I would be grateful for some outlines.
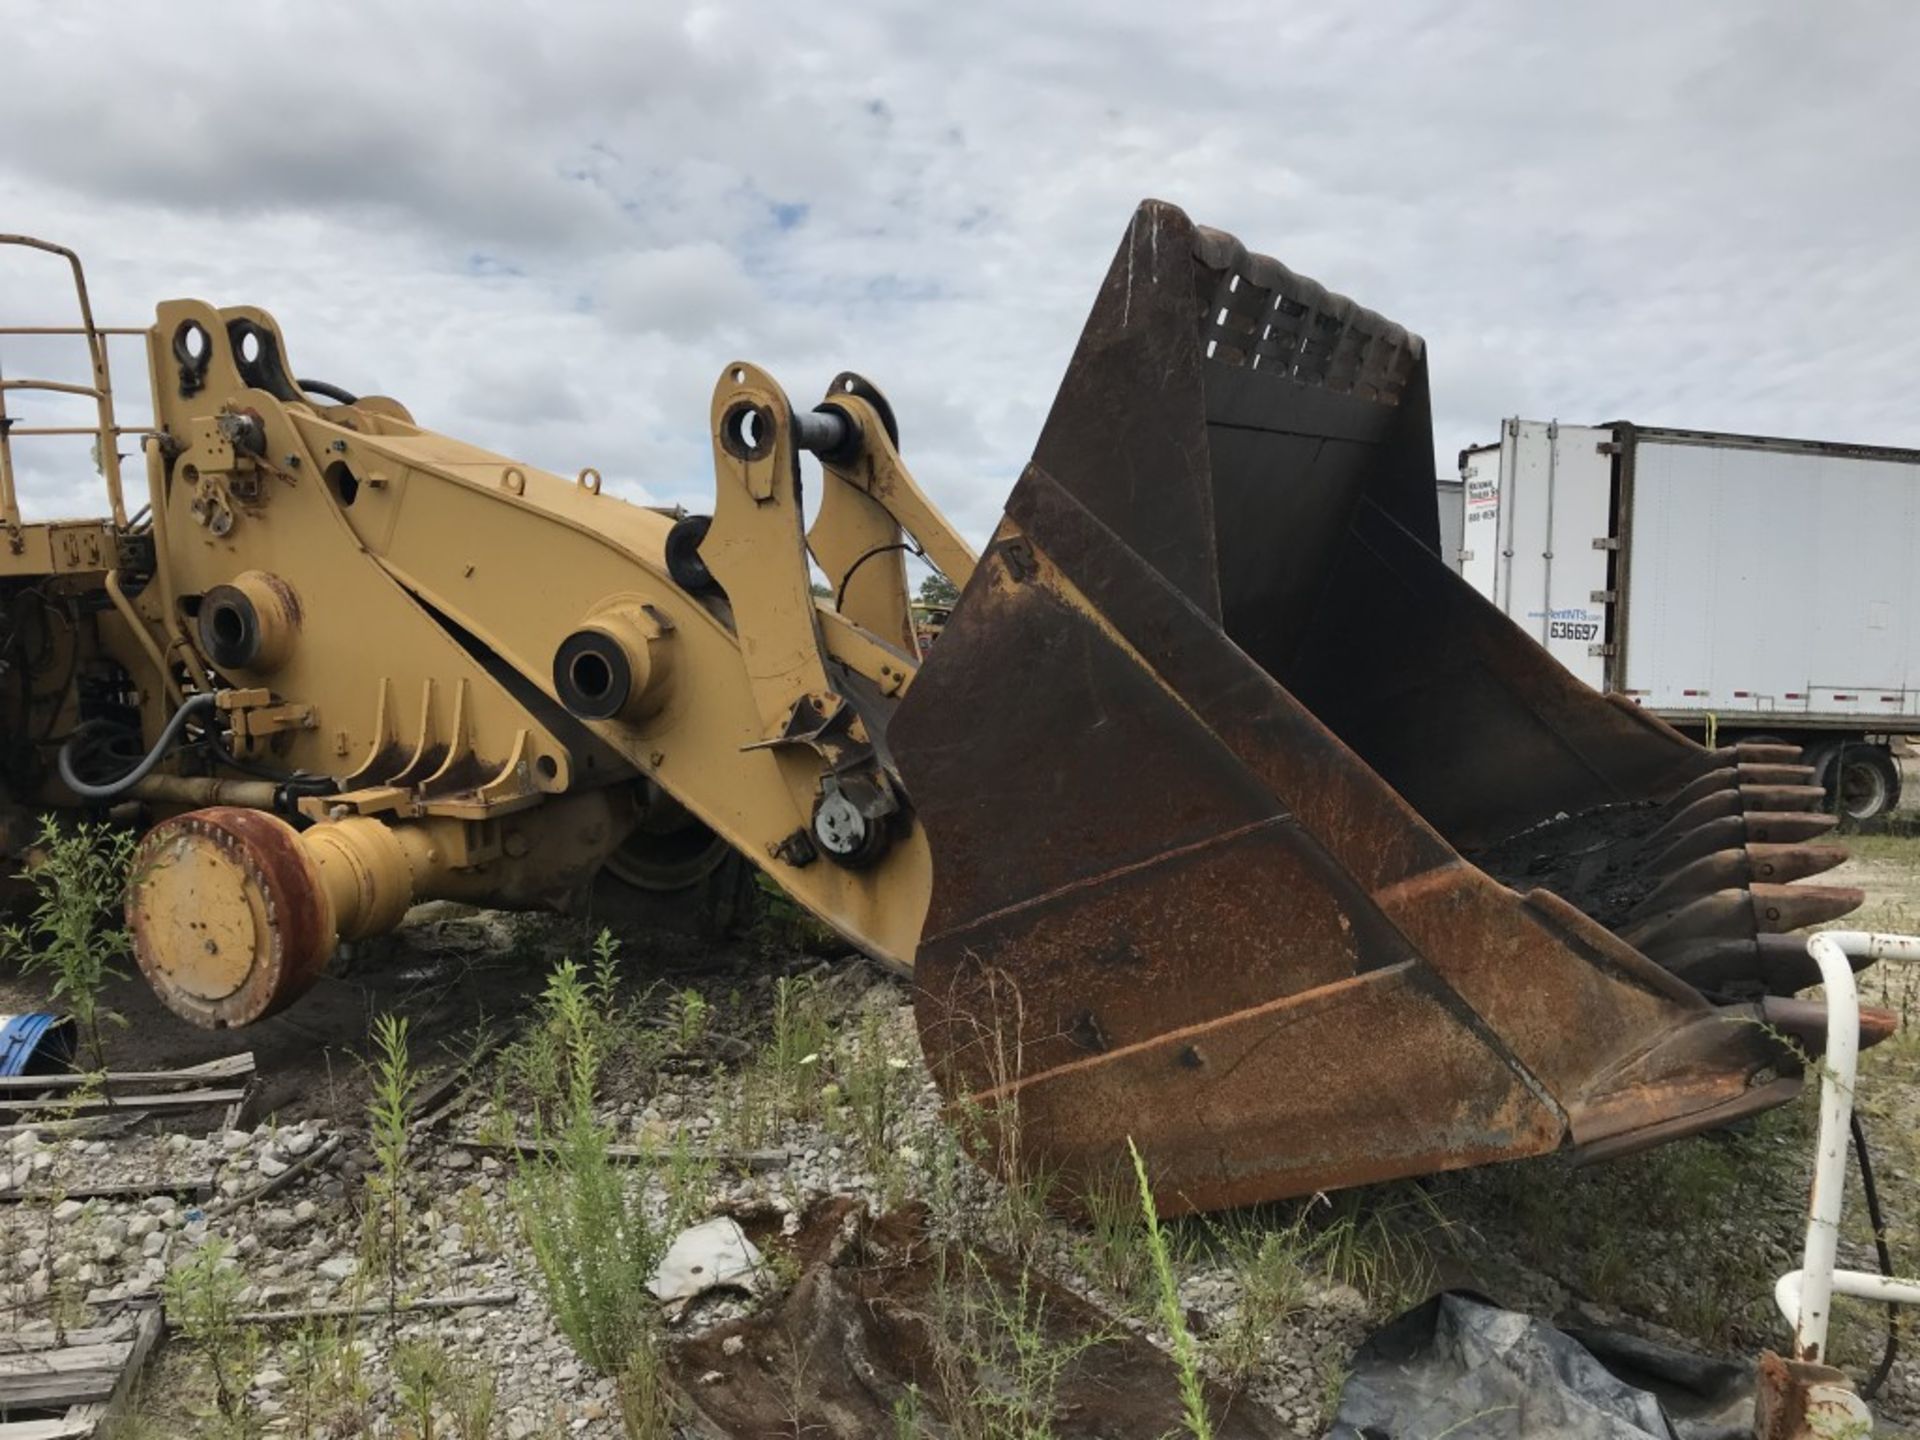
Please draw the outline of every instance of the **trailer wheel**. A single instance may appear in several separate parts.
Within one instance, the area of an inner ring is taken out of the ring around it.
[[[1840,817],[1856,822],[1871,821],[1893,810],[1900,799],[1901,781],[1899,767],[1886,747],[1876,744],[1837,742],[1820,746],[1808,757],[1815,770],[1814,780],[1827,791],[1829,804]]]

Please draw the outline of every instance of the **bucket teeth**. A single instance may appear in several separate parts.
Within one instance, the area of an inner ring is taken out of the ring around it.
[[[1711,820],[1738,815],[1755,810],[1788,811],[1818,811],[1826,793],[1818,786],[1776,785],[1739,785],[1733,788],[1716,791],[1669,812],[1669,817],[1648,839],[1649,846],[1681,834]]]
[[[1651,915],[1620,929],[1620,937],[1662,965],[1697,940],[1748,939],[1758,934],[1779,933],[1838,918],[1855,909],[1864,899],[1864,892],[1853,888],[1755,883],[1744,889],[1728,889],[1701,896],[1674,908]]]
[[[1730,887],[1741,887],[1754,882],[1783,884],[1822,873],[1844,863],[1848,852],[1841,846],[1768,843],[1756,843],[1714,852],[1699,858],[1674,871],[1628,913],[1629,922],[1675,908],[1696,897]]]
[[[1741,1094],[1725,1098],[1716,1106],[1676,1114],[1592,1140],[1576,1139],[1569,1156],[1576,1166],[1600,1163],[1643,1151],[1651,1146],[1723,1126],[1788,1101],[1799,1092],[1803,1065],[1817,1061],[1826,1049],[1826,1011],[1822,1003],[1764,996],[1758,1000],[1719,1007],[1716,1018],[1723,1025],[1730,1023],[1761,1036],[1772,1053],[1774,1078],[1768,1079],[1765,1072],[1755,1073],[1751,1087]],[[1898,1026],[1897,1016],[1880,1009],[1861,1009],[1859,1031],[1861,1048],[1866,1049],[1890,1036]]]
[[[1837,817],[1817,812],[1753,811],[1746,814],[1720,817],[1680,834],[1663,847],[1648,846],[1643,852],[1642,871],[1669,876],[1699,858],[1720,850],[1756,843],[1790,843],[1811,839],[1829,832],[1837,826]]]
[[[1730,755],[1731,760],[1718,760],[1717,764],[1735,763],[1742,764],[1798,764],[1804,752],[1802,747],[1786,743],[1742,741],[1733,746],[1721,748],[1710,753],[1717,757]]]
[[[1698,774],[1739,764],[1799,764],[1804,753],[1802,747],[1786,743],[1743,741],[1734,744],[1699,752],[1692,772]]]
[[[1827,1010],[1822,1002],[1794,998],[1768,997],[1760,1002],[1760,1018],[1762,1025],[1789,1038],[1805,1058],[1817,1060],[1825,1054],[1827,1043]],[[1863,1006],[1859,1013],[1859,1044],[1863,1051],[1890,1037],[1898,1027],[1898,1017],[1890,1011]]]
[[[1812,767],[1795,764],[1765,764],[1739,763],[1710,770],[1683,788],[1668,804],[1669,811],[1678,811],[1704,797],[1741,786],[1810,786],[1815,772]]]
[[[1821,983],[1819,966],[1807,952],[1804,937],[1790,934],[1760,934],[1755,937],[1696,941],[1668,957],[1664,963],[1668,971],[1703,993],[1733,998],[1763,994],[1789,996]],[[1871,962],[1863,956],[1851,961],[1856,972]]]
[[[1854,887],[1766,884],[1755,883],[1750,889],[1757,933],[1784,933],[1842,918],[1865,902],[1865,891]]]

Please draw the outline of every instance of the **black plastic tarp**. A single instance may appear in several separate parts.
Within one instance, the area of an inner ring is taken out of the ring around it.
[[[1360,1346],[1328,1440],[1525,1440],[1549,1436],[1569,1440],[1744,1440],[1751,1435],[1751,1370],[1615,1331],[1563,1331],[1540,1319],[1498,1307],[1470,1294],[1450,1292],[1435,1297],[1391,1322]]]

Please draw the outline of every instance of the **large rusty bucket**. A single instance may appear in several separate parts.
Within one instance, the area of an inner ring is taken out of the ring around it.
[[[1631,705],[1590,692],[1438,559],[1426,360],[1420,338],[1158,202],[1135,213],[1004,522],[887,733],[932,848],[935,881],[916,969],[918,1026],[931,1067],[949,1100],[993,1118],[997,1148],[1075,1184],[1108,1173],[1135,1140],[1171,1209],[1215,1208],[1579,1146],[1596,1156],[1719,1125],[1791,1098],[1822,1031],[1817,1006],[1782,998],[1815,981],[1785,931],[1852,910],[1858,891],[1790,884],[1840,862],[1843,850],[1807,843],[1832,825],[1791,746],[1707,751]]]

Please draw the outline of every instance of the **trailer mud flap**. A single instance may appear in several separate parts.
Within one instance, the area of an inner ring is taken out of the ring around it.
[[[1617,1148],[1750,1114],[1794,1092],[1798,1061],[1770,1020],[1765,984],[1739,1003],[1715,1004],[1602,924],[1648,899],[1685,915],[1688,946],[1717,942],[1716,973],[1762,973],[1752,912],[1699,911],[1646,856],[1647,839],[1744,765],[1790,765],[1791,753],[1708,753],[1655,720],[1589,693],[1437,558],[1424,352],[1419,338],[1152,201],[1136,213],[1004,521],[887,734],[934,855],[933,893],[916,964],[917,1020],[933,1074],[952,1103],[978,1111],[989,1157],[1058,1174],[1069,1190],[1108,1179],[1139,1143],[1169,1209],[1214,1208],[1582,1145]],[[1500,870],[1501,863],[1550,874],[1565,895]],[[1765,862],[1804,875],[1820,862],[1765,851]],[[1587,830],[1571,859],[1552,838],[1575,821]]]

